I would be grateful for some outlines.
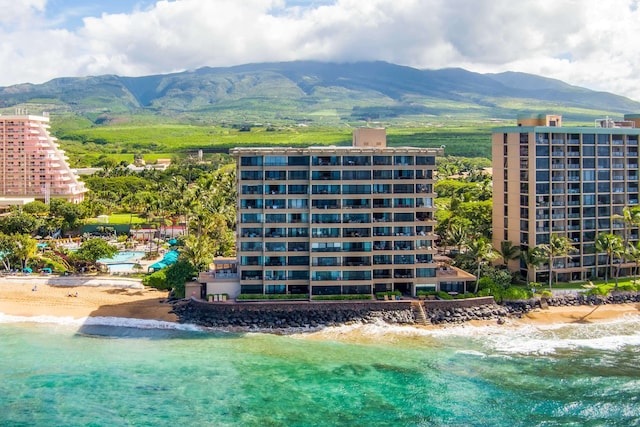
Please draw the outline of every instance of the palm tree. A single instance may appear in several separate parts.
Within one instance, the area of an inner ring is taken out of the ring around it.
[[[558,257],[566,257],[570,253],[579,251],[571,245],[573,244],[569,238],[552,233],[548,244],[541,245],[543,252],[548,259],[549,269],[549,290],[552,290],[553,276],[553,260]]]
[[[481,264],[484,262],[493,260],[499,256],[494,250],[490,242],[485,237],[481,237],[469,241],[467,247],[467,254],[473,258],[477,265],[477,276],[474,293],[478,292],[479,281],[481,272]]]
[[[635,263],[634,274],[633,272],[634,278],[634,284],[637,280],[637,275],[640,268],[640,243],[635,245],[628,243],[626,251],[626,257]]]
[[[451,245],[457,248],[459,254],[461,253],[462,249],[466,244],[468,239],[466,230],[460,225],[454,225],[448,230],[447,235],[445,240]]]
[[[598,252],[605,252],[607,256],[607,263],[609,266],[609,276],[612,276],[613,266],[613,261],[615,256],[619,256],[624,250],[623,240],[621,236],[610,233],[601,233],[596,237],[595,246]],[[607,270],[605,270],[605,285],[608,281]],[[616,277],[616,288],[617,286],[617,275]]]
[[[624,227],[625,243],[629,242],[628,241],[628,231],[627,227],[636,227],[640,225],[640,206],[635,206],[631,207],[627,206],[623,208],[622,215],[612,215],[612,220],[622,220]]]
[[[536,276],[536,270],[539,266],[543,264],[546,258],[545,254],[543,250],[539,245],[534,247],[528,247],[526,251],[521,252],[520,256],[522,260],[527,266],[527,281],[530,283],[535,280]],[[530,278],[533,277],[533,280]]]
[[[203,271],[212,260],[214,255],[214,247],[215,245],[212,239],[207,236],[198,236],[191,234],[185,238],[181,254],[194,268],[198,272]]]
[[[623,222],[624,230],[624,242],[623,246],[626,248],[629,243],[630,228],[636,227],[640,226],[640,207],[636,206],[631,207],[627,206],[623,208],[622,215],[612,215],[612,221],[620,220]],[[623,260],[624,263],[624,257]]]
[[[497,251],[503,261],[503,264],[506,269],[509,261],[517,259],[520,255],[520,249],[518,246],[514,246],[513,242],[509,241],[502,241],[500,245],[500,249]]]

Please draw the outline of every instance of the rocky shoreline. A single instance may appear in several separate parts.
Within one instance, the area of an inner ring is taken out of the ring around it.
[[[209,303],[193,299],[180,301],[173,305],[173,313],[177,315],[179,322],[214,328],[231,328],[243,330],[273,330],[306,329],[315,330],[327,327],[358,323],[364,324],[381,322],[400,325],[429,325],[460,324],[472,321],[494,321],[500,325],[510,318],[521,318],[532,310],[544,309],[549,306],[554,307],[586,305],[591,306],[607,304],[624,304],[640,302],[640,293],[619,292],[608,296],[572,294],[547,298],[533,298],[528,300],[504,301],[500,304],[493,302],[492,298],[480,298],[473,300],[439,301],[420,301],[345,303],[232,303]]]
[[[610,304],[628,304],[640,302],[640,293],[636,292],[616,292],[606,296],[598,295],[572,294],[545,298],[534,298],[527,300],[505,301],[501,304],[508,310],[510,316],[519,317],[536,309],[543,309],[547,307],[560,307],[579,306],[583,305],[588,306],[596,306]]]
[[[358,323],[362,324],[382,322],[399,325],[421,325],[455,323],[462,323],[474,320],[494,320],[501,322],[509,315],[506,309],[494,303],[486,303],[490,298],[483,298],[476,304],[469,300],[461,301],[435,301],[443,304],[436,304],[414,301],[391,302],[311,303],[256,303],[252,304],[242,303],[207,303],[192,299],[174,304],[173,313],[177,315],[180,323],[189,323],[212,328],[235,328],[255,330],[284,329],[319,329],[327,327]],[[422,309],[418,308],[418,304],[422,304]]]
[[[485,304],[473,307],[453,307],[445,309],[427,309],[426,314],[429,319],[431,324],[438,325],[442,324],[463,323],[471,321],[489,321],[494,320],[499,323],[504,323],[504,319],[509,316],[508,309],[499,305],[494,303],[492,304]]]
[[[180,323],[192,323],[200,326],[216,328],[225,327],[255,329],[274,329],[303,328],[314,329],[358,322],[363,323],[374,323],[380,321],[392,324],[415,324],[415,319],[409,304],[388,304],[388,308],[381,308],[365,304],[315,304],[267,303],[257,304],[235,303],[204,303],[193,300],[188,300],[174,305],[173,311],[178,317]]]

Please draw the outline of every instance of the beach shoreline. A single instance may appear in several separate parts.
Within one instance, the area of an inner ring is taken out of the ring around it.
[[[79,319],[89,317],[116,317],[177,322],[177,316],[171,312],[174,306],[167,302],[168,292],[144,287],[139,279],[129,279],[117,277],[103,276],[89,277],[26,276],[22,277],[0,277],[0,313],[7,315],[25,317],[49,316]]]
[[[0,313],[13,316],[28,317],[47,316],[72,318],[76,319],[90,317],[115,317],[173,322],[178,323],[178,317],[172,311],[174,306],[167,301],[168,292],[144,287],[140,280],[109,276],[87,277],[32,276],[0,277]],[[585,305],[541,308],[534,309],[518,318],[510,318],[506,325],[534,325],[583,324],[612,321],[631,315],[640,315],[640,302],[629,304],[611,304],[592,306]],[[495,319],[487,321],[473,321],[457,324],[423,326],[427,328],[440,328],[461,325],[477,326],[496,325]]]

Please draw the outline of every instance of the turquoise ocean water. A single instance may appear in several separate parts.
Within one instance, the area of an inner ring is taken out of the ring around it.
[[[26,319],[0,315],[0,426],[503,426],[640,426],[640,316],[603,324],[578,324],[560,327],[509,326],[455,327],[431,331],[382,325],[348,326],[307,334],[284,336],[260,333],[232,333],[203,331],[194,327],[157,322],[107,318],[78,320],[46,318]]]

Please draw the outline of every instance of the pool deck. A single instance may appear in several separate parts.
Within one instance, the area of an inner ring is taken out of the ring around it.
[[[93,274],[74,274],[67,276],[63,276],[55,274],[39,274],[34,272],[33,274],[18,274],[4,275],[0,276],[0,285],[4,282],[14,282],[29,284],[30,286],[37,285],[45,285],[65,287],[87,286],[92,287],[100,287],[98,286],[125,288],[143,289],[142,279],[138,278],[128,277],[128,272],[117,272],[114,274],[105,273]],[[164,254],[154,259],[145,260],[141,258],[134,258],[142,267],[141,273],[146,273],[150,265],[162,259]],[[138,252],[145,253],[145,249],[148,249],[148,245],[139,245],[132,249],[122,250],[122,252]],[[116,264],[126,264],[124,261]]]
[[[138,252],[142,254],[140,257],[136,257],[130,258],[126,260],[112,263],[116,265],[129,264],[140,264],[142,267],[142,269],[138,271],[130,270],[132,271],[118,271],[111,273],[114,277],[118,277],[127,276],[127,274],[136,273],[146,273],[150,265],[160,260],[163,258],[163,254],[160,254],[160,256],[154,259],[143,259],[144,254],[146,254],[145,249],[148,249],[148,245],[138,245],[134,248],[130,249],[122,249],[121,252]],[[109,264],[102,264],[108,268]]]

